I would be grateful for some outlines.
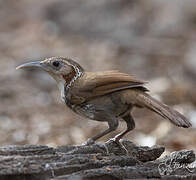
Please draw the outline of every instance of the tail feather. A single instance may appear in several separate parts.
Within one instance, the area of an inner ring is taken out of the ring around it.
[[[177,126],[185,128],[188,128],[192,126],[188,119],[181,114],[175,110],[166,105],[161,103],[149,95],[145,93],[139,93],[138,98],[139,103],[155,112],[164,118],[169,120],[171,122]]]

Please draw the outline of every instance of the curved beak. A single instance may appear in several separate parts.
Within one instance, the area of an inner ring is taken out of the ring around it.
[[[36,62],[31,62],[23,64],[20,65],[15,68],[18,69],[23,69],[36,68],[40,68],[44,70],[46,70],[46,68],[44,64],[40,61],[34,61]]]

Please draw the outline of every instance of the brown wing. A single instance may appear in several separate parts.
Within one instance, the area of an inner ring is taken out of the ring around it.
[[[77,93],[80,97],[87,98],[87,99],[102,95],[104,95],[113,92],[125,89],[134,88],[140,88],[145,91],[147,91],[147,89],[143,86],[146,82],[135,79],[134,77],[128,74],[119,72],[120,71],[106,71],[102,72],[86,72],[79,80],[74,86]],[[81,89],[78,92],[77,89]]]

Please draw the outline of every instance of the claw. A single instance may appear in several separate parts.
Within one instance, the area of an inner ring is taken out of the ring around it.
[[[105,143],[101,145],[103,146],[101,147],[104,147],[108,156],[110,153],[108,148]]]
[[[113,137],[115,138],[108,139],[110,140],[106,142],[112,141],[116,143],[121,149],[125,150],[127,156],[128,154],[129,156],[129,153],[125,146],[123,145],[117,137]]]
[[[105,149],[105,150],[108,156],[109,154],[109,150],[105,143],[104,144],[96,143],[97,146],[101,149]],[[95,141],[89,138],[86,142],[82,143],[82,146],[87,146],[95,144]]]

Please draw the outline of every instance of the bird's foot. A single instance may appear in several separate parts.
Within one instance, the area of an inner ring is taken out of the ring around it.
[[[120,148],[124,150],[126,155],[129,155],[129,153],[125,146],[123,144],[118,137],[117,135],[116,137],[109,139],[106,143],[112,142],[111,141],[116,143]]]
[[[104,144],[98,143],[95,144],[95,141],[93,139],[89,138],[87,141],[82,144],[82,146],[96,145],[97,146],[101,149],[105,149],[106,153],[109,154],[109,151],[105,143]]]
[[[84,146],[88,146],[94,144],[96,142],[92,139],[90,138],[85,142],[81,144]]]

